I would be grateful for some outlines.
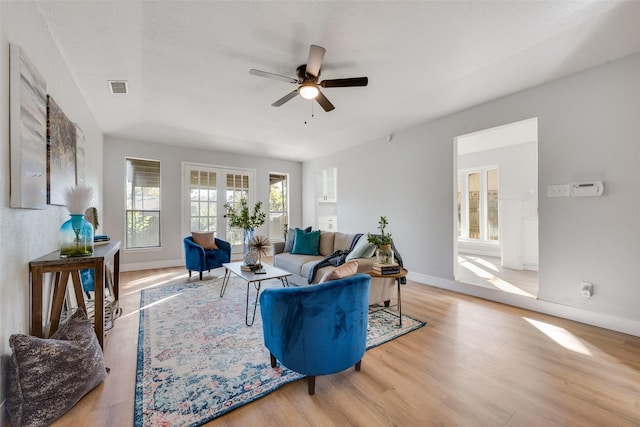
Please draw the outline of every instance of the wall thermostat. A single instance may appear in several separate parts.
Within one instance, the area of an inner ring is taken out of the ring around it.
[[[594,182],[581,183],[577,183],[571,184],[571,196],[576,197],[601,196],[603,193],[603,182],[599,181],[592,181]]]

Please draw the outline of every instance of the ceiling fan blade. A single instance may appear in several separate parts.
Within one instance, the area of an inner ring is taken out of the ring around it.
[[[297,96],[298,92],[297,90],[294,90],[278,100],[271,104],[271,105],[275,107],[279,107],[280,106]]]
[[[315,99],[321,105],[323,109],[327,112],[331,111],[335,109],[334,105],[331,103],[321,91],[319,91],[319,92]]]
[[[320,70],[322,63],[326,50],[322,47],[315,45],[310,46],[309,54],[306,66],[306,73],[311,75],[317,78],[319,76]]]
[[[325,80],[320,83],[320,87],[321,86],[325,88],[340,87],[368,86],[368,77],[358,77],[354,78],[335,79]]]
[[[300,83],[299,81],[290,77],[280,75],[259,70],[254,69],[250,69],[249,73],[256,76],[268,78],[283,81],[289,83],[297,84]]]

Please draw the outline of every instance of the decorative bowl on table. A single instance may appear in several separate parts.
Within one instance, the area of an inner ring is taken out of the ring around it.
[[[245,265],[251,266],[257,264],[259,259],[257,252],[254,250],[249,250],[244,256],[243,260]]]

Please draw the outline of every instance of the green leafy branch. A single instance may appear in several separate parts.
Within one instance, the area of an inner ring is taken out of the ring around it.
[[[385,229],[388,224],[388,220],[387,220],[386,216],[381,216],[378,222],[378,229],[380,232],[380,234],[376,235],[369,233],[367,233],[367,241],[372,244],[378,247],[386,245],[390,245],[392,242],[391,233],[386,233]]]
[[[236,228],[245,230],[259,227],[265,223],[266,219],[266,213],[262,209],[262,202],[260,201],[256,202],[251,213],[246,198],[242,198],[237,211],[231,204],[227,203],[223,204],[226,210],[225,218],[229,219],[229,226],[232,228]]]

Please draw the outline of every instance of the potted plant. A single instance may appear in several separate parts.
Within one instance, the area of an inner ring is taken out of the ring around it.
[[[255,228],[259,227],[265,223],[266,217],[266,213],[262,209],[262,202],[260,201],[256,202],[251,212],[250,211],[246,198],[241,198],[239,206],[237,210],[231,204],[227,203],[223,204],[226,210],[225,218],[228,218],[230,227],[244,230],[243,231],[243,254],[246,254],[248,250],[248,244],[255,234]]]
[[[391,233],[387,233],[385,230],[388,223],[386,216],[381,216],[378,222],[378,229],[381,234],[375,234],[367,233],[367,239],[369,243],[374,245],[377,247],[376,252],[377,262],[381,264],[394,264],[394,254],[391,246],[392,242]]]

